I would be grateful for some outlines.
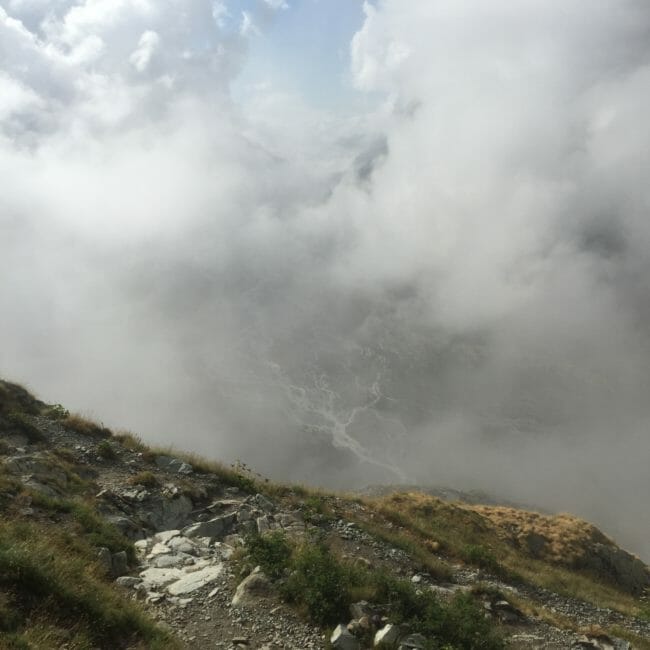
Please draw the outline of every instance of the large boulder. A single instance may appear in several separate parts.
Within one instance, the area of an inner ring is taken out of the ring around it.
[[[182,531],[183,535],[188,538],[199,537],[222,538],[231,533],[234,526],[237,520],[237,513],[230,513],[230,514],[219,516],[204,522],[199,522],[189,526]]]
[[[244,607],[254,602],[260,597],[267,595],[270,590],[270,583],[268,579],[261,570],[259,566],[254,571],[238,585],[234,596],[231,603],[234,607]]]
[[[185,574],[181,578],[167,586],[168,593],[174,596],[178,596],[187,594],[197,590],[214,581],[221,575],[224,567],[220,564],[213,564],[202,568],[196,571],[190,571],[186,570]]]
[[[40,455],[16,455],[5,459],[2,466],[7,473],[21,477],[22,481],[30,488],[53,497],[60,496],[67,485],[68,479],[66,472],[53,461]]]
[[[191,465],[185,462],[180,459],[165,455],[160,455],[155,458],[156,465],[161,469],[171,472],[187,475],[193,474],[193,469]]]
[[[596,543],[581,557],[575,563],[576,568],[586,570],[596,574],[601,578],[614,583],[628,592],[636,596],[641,596],[650,585],[650,569],[640,559],[618,547],[607,543]]]
[[[147,511],[147,516],[153,528],[157,530],[164,530],[175,529],[186,524],[193,509],[193,502],[186,496],[181,494],[175,497],[156,496],[147,501],[146,505]]]

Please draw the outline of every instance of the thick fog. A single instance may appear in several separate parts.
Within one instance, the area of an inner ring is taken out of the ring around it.
[[[504,498],[584,515],[649,560],[650,508],[650,6],[646,0],[386,0],[364,5],[365,18],[350,44],[348,78],[371,109],[321,109],[306,97],[264,84],[237,100],[231,88],[245,68],[252,43],[292,2],[264,0],[239,13],[226,3],[195,0],[3,0],[0,11],[0,376],[26,383],[46,400],[57,401],[111,425],[138,431],[147,442],[170,444],[231,462],[239,458],[268,476],[345,488],[374,483],[417,483],[486,490]]]

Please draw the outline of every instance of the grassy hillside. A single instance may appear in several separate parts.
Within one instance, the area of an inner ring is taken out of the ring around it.
[[[35,399],[23,387],[0,381],[0,452],[12,442],[27,441],[30,446],[40,447],[44,465],[54,472],[61,496],[50,496],[7,474],[3,467],[0,477],[0,647],[5,648],[174,648],[174,642],[168,634],[154,625],[135,602],[126,599],[113,588],[110,577],[98,559],[97,549],[104,546],[114,552],[124,551],[130,557],[134,556],[132,544],[98,515],[94,502],[96,485],[80,476],[64,451],[47,447],[44,434],[33,416],[62,417],[62,409],[46,405]]]

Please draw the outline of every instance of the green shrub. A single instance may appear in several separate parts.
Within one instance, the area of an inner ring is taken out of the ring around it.
[[[45,416],[51,419],[56,420],[64,419],[70,416],[70,412],[60,404],[56,404],[49,407],[45,412]]]
[[[440,621],[435,630],[430,631],[438,638],[449,644],[453,647],[465,650],[500,650],[505,648],[505,643],[477,603],[468,594],[458,593],[443,609]]]
[[[482,610],[469,594],[459,594],[447,603],[441,602],[433,592],[418,590],[409,582],[395,578],[387,573],[379,572],[371,575],[376,587],[375,599],[388,605],[391,621],[405,625],[435,641],[432,648],[440,648],[442,643],[453,649],[472,650],[500,650],[506,646]]]
[[[247,537],[246,541],[246,545],[250,557],[254,564],[260,565],[265,574],[270,577],[276,579],[282,577],[289,567],[292,553],[292,547],[284,534],[278,531],[274,531],[267,535],[254,534]]]
[[[394,577],[386,571],[378,570],[372,571],[341,561],[322,540],[309,541],[294,547],[280,531],[265,536],[251,535],[246,540],[248,555],[255,564],[259,564],[268,576],[279,581],[279,591],[286,601],[300,606],[311,621],[319,625],[330,625],[347,619],[350,604],[361,597],[385,606],[392,623],[403,624],[432,640],[431,650],[503,650],[503,642],[470,595],[458,595],[448,603],[441,602],[433,592],[419,590],[410,582]]]
[[[461,556],[464,561],[484,569],[493,571],[497,573],[500,571],[500,566],[495,556],[489,549],[483,546],[470,544],[464,546],[461,551]]]
[[[421,620],[427,616],[427,609],[432,610],[439,606],[438,601],[433,594],[428,594],[431,598],[425,598],[409,582],[395,578],[386,572],[380,571],[372,576],[376,600],[387,605],[391,613],[392,620],[397,624],[407,623],[414,620]],[[428,615],[432,616],[433,612],[429,610]],[[439,617],[437,610],[435,618]]]
[[[112,445],[106,440],[102,440],[97,447],[97,452],[100,457],[106,460],[116,460],[117,456],[116,452]]]
[[[282,588],[282,593],[289,602],[301,604],[312,621],[317,624],[324,625],[338,622],[346,617],[351,599],[349,592],[351,584],[351,574],[334,556],[325,544],[320,543],[306,543],[296,549],[291,561],[291,574]]]

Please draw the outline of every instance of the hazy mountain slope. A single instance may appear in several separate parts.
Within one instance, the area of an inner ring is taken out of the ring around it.
[[[101,426],[37,400],[16,385],[0,381],[0,563],[0,646],[10,648],[189,648],[224,647],[291,648],[326,647],[334,623],[350,623],[347,642],[365,649],[386,622],[404,624],[401,644],[409,648],[406,633],[424,633],[425,648],[500,649],[502,635],[516,648],[606,647],[607,641],[627,647],[621,637],[630,638],[637,648],[650,648],[650,624],[643,596],[650,582],[649,569],[590,525],[575,518],[545,516],[510,508],[446,503],[435,497],[413,493],[359,499],[270,483],[242,466],[230,469],[200,459],[148,448],[131,435],[115,436]],[[238,584],[259,563],[263,574],[253,573],[239,587],[241,606],[231,604]],[[368,605],[348,608],[363,597]]]

